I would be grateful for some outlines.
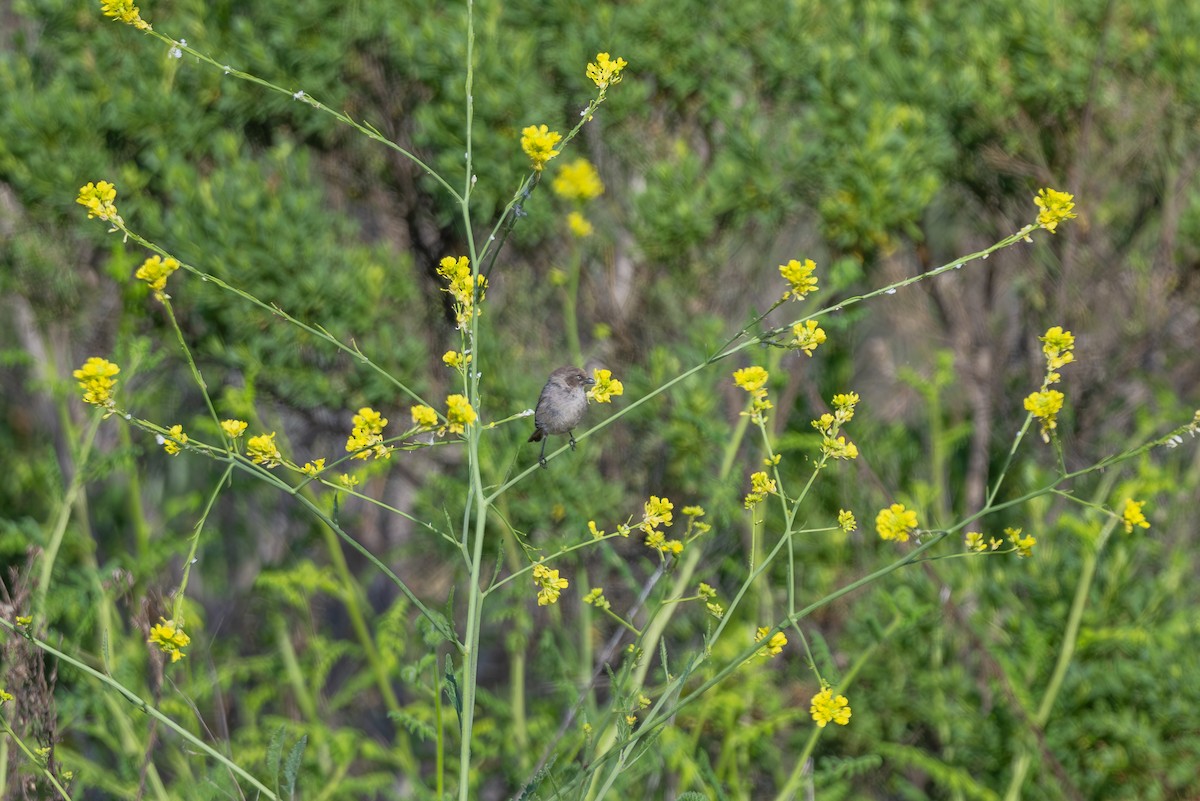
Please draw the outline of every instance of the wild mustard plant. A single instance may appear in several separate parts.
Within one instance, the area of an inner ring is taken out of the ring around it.
[[[733,372],[734,385],[748,393],[744,424],[757,428],[764,453],[755,458],[744,503],[765,553],[748,556],[743,580],[724,605],[712,585],[702,581],[689,597],[703,560],[703,547],[688,547],[710,529],[698,504],[682,507],[687,529],[679,539],[668,539],[676,507],[666,496],[650,495],[636,524],[632,515],[610,534],[589,520],[588,537],[489,582],[484,556],[502,534],[493,521],[507,492],[528,481],[534,466],[495,482],[485,481],[480,452],[481,437],[500,423],[485,404],[480,374],[471,368],[473,357],[489,343],[478,340],[478,323],[489,282],[480,265],[494,262],[498,232],[514,223],[548,163],[568,146],[580,127],[563,136],[543,124],[524,128],[519,145],[532,169],[482,248],[474,241],[469,202],[474,181],[469,144],[464,188],[455,190],[442,176],[434,177],[461,204],[468,255],[446,257],[435,267],[452,299],[461,347],[447,351],[441,361],[456,372],[462,391],[446,396],[444,416],[397,378],[390,381],[411,400],[412,433],[457,437],[469,470],[460,531],[437,530],[458,549],[466,574],[458,599],[465,595],[466,620],[450,624],[416,599],[404,581],[376,559],[372,564],[389,576],[439,634],[459,723],[459,799],[473,797],[480,650],[496,591],[518,575],[531,574],[537,607],[556,605],[571,584],[553,560],[640,531],[658,563],[653,582],[666,581],[665,593],[650,585],[641,629],[633,623],[637,609],[622,617],[598,585],[582,596],[584,603],[611,615],[633,636],[620,669],[620,687],[599,728],[584,724],[588,755],[548,797],[604,797],[628,768],[653,747],[653,737],[683,710],[760,657],[791,659],[786,627],[801,641],[820,689],[811,698],[812,741],[829,722],[847,726],[852,714],[845,692],[850,675],[833,685],[820,672],[800,625],[813,611],[917,561],[952,533],[997,510],[996,494],[1007,473],[1007,464],[983,508],[968,519],[939,530],[920,530],[916,511],[894,502],[876,515],[877,535],[904,548],[915,534],[925,534],[895,562],[822,597],[805,599],[795,573],[801,540],[828,531],[854,532],[857,526],[853,513],[843,509],[832,519],[808,529],[807,494],[821,471],[858,457],[858,445],[846,440],[845,426],[853,420],[860,397],[852,392],[834,394],[830,410],[812,422],[821,443],[808,457],[812,472],[803,486],[790,486],[779,471],[782,460],[770,424],[769,370],[757,363]],[[988,249],[857,298],[837,300],[817,313],[760,331],[752,330],[787,301],[801,301],[820,291],[813,260],[792,260],[778,268],[786,287],[778,303],[704,361],[619,410],[590,431],[598,431],[683,380],[753,347],[765,345],[799,351],[810,357],[827,338],[816,318],[931,277],[1027,239],[1036,228],[1055,233],[1059,224],[1075,217],[1071,195],[1045,188],[1037,196],[1038,220]],[[267,471],[283,465],[322,485],[353,490],[359,478],[346,474],[325,484],[326,458],[293,463],[279,450],[275,432],[248,437],[243,457],[236,445],[248,428],[245,422],[225,418],[217,424],[229,442],[219,446],[188,438],[179,424],[156,432],[168,453],[206,456],[288,493],[298,490]],[[197,268],[182,263],[128,229],[115,208],[116,188],[104,181],[81,188],[77,202],[139,244],[156,252],[136,273],[169,310],[166,281],[177,270],[209,278]],[[1055,326],[1042,338],[1048,366],[1043,387],[1024,401],[1049,443],[1065,396],[1049,386],[1059,381],[1059,369],[1073,360],[1074,336]],[[736,653],[713,658],[727,625],[744,626],[752,598],[770,596],[771,566],[785,565],[787,606],[767,625],[753,625],[754,637],[739,636]],[[344,460],[388,460],[396,449],[383,434],[388,419],[368,406],[354,414]],[[710,626],[693,653],[668,655],[664,628],[683,600],[701,600]],[[117,366],[97,356],[75,372],[85,402],[114,413]],[[551,188],[561,197],[578,203],[597,197],[604,188],[591,164],[578,160],[562,167]],[[585,71],[599,91],[580,116],[586,124],[629,65],[601,52]],[[376,369],[357,349],[254,298],[249,292],[213,281],[216,286],[279,317]],[[191,642],[178,615],[152,627],[150,641],[177,662]],[[597,369],[588,399],[607,404],[625,389],[609,370]],[[151,32],[132,3],[104,0],[104,14]],[[1128,500],[1119,518],[1127,532],[1149,526],[1139,501]],[[1036,538],[1010,526],[1004,532],[1018,557],[1033,557]],[[376,139],[382,138],[299,90],[288,94]],[[310,500],[306,508],[347,543],[374,558]],[[1001,543],[974,530],[965,534],[968,551],[996,550]],[[593,226],[576,208],[567,219],[570,232],[581,238],[594,234]],[[451,736],[438,722],[438,789],[441,796],[443,739]],[[661,678],[649,679],[647,672],[656,653],[662,653]],[[215,407],[189,355],[198,386],[217,421]],[[366,651],[376,646],[369,631],[359,635]],[[1036,491],[1044,495],[1084,470]],[[182,53],[195,50],[154,33]],[[151,432],[154,423],[133,419],[131,425]],[[741,436],[730,449],[733,466]],[[391,679],[382,668],[381,688]],[[256,783],[264,797],[277,797]]]

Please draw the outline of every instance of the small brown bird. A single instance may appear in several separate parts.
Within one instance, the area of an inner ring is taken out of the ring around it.
[[[588,405],[586,386],[596,382],[581,369],[565,365],[552,372],[539,397],[534,416],[535,429],[528,442],[543,441],[539,461],[541,467],[546,468],[545,448],[548,435],[568,434],[570,446],[574,451],[576,443],[571,430],[581,422]]]

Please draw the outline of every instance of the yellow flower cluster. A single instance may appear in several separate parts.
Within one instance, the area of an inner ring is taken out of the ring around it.
[[[546,124],[538,126],[529,126],[522,130],[521,148],[530,159],[534,170],[541,171],[549,160],[558,155],[560,151],[553,149],[562,138],[559,133],[550,131]]]
[[[73,371],[73,376],[78,382],[80,388],[83,392],[83,402],[93,405],[112,408],[112,396],[117,383],[115,377],[120,371],[119,366],[100,357],[90,357],[80,368]]]
[[[778,266],[780,273],[790,286],[783,296],[784,299],[790,298],[797,300],[802,299],[808,294],[817,290],[818,286],[818,280],[814,273],[816,266],[814,260],[808,259],[803,262],[793,259],[786,264]]]
[[[857,527],[857,522],[853,513],[847,510],[839,510],[838,517],[838,525],[841,530],[847,533],[854,531]]]
[[[301,472],[311,477],[315,477],[320,473],[324,471],[326,458],[318,458],[312,461],[306,462],[304,466],[300,468]]]
[[[1050,432],[1057,427],[1057,415],[1062,409],[1065,396],[1062,392],[1055,390],[1045,390],[1030,394],[1024,401],[1024,408],[1041,422],[1041,434],[1044,441],[1048,443],[1050,439]]]
[[[605,90],[610,86],[620,82],[622,70],[627,66],[627,62],[622,58],[612,59],[608,52],[599,52],[596,57],[596,61],[587,65],[586,71],[587,77],[593,81],[598,88]]]
[[[472,356],[469,354],[465,354],[452,350],[447,352],[442,356],[443,363],[452,368],[461,371],[472,362]]]
[[[140,30],[148,30],[152,27],[141,18],[139,8],[130,0],[101,0],[102,13],[106,16],[131,25]]]
[[[182,426],[177,424],[171,427],[168,431],[169,438],[161,435],[158,436],[158,441],[163,447],[165,451],[168,455],[177,455],[181,450],[181,446],[187,443],[188,439],[187,434],[183,432]]]
[[[160,623],[155,625],[151,628],[148,642],[156,645],[164,652],[169,654],[171,662],[177,662],[186,655],[182,649],[190,644],[190,638],[183,630],[182,624],[177,624],[172,620],[167,620],[160,617]]]
[[[587,201],[599,196],[604,192],[604,186],[594,166],[586,159],[580,158],[564,166],[560,169],[551,186],[554,193],[563,198],[569,200]]]
[[[1057,413],[1062,409],[1065,396],[1061,392],[1049,389],[1049,386],[1060,381],[1061,377],[1059,370],[1064,366],[1074,361],[1073,351],[1075,339],[1071,332],[1065,331],[1058,325],[1047,330],[1046,334],[1038,339],[1043,343],[1043,351],[1047,365],[1045,377],[1041,389],[1027,396],[1024,401],[1024,408],[1041,422],[1041,437],[1046,442],[1050,442],[1050,432],[1057,428]]]
[[[578,238],[585,238],[590,236],[594,233],[594,229],[591,223],[578,211],[572,211],[568,213],[567,220],[568,228],[572,235]]]
[[[966,532],[964,545],[967,549],[974,552],[995,551],[1003,544],[1001,540],[993,537],[985,541],[983,534],[979,532]]]
[[[658,527],[671,527],[674,521],[674,504],[667,498],[652,495],[644,504],[642,520],[633,525],[626,523],[617,525],[615,534],[627,538],[631,532],[639,530],[645,533],[644,545],[663,554],[679,555],[686,544],[681,539],[668,539],[663,531]],[[696,506],[686,506],[681,512],[689,519],[684,539],[689,540],[710,530],[711,526],[696,519],[705,515],[703,508]],[[596,525],[595,521],[588,521],[588,531],[595,540],[606,537],[607,533]]]
[[[767,395],[765,385],[769,377],[768,372],[761,366],[756,365],[740,369],[733,373],[735,384],[746,391],[751,395],[751,406],[750,411],[741,414],[750,416],[751,421],[757,424],[762,424],[766,422],[765,412],[773,407]]]
[[[1043,350],[1047,363],[1046,384],[1057,383],[1061,378],[1058,372],[1062,367],[1074,361],[1073,351],[1075,339],[1072,333],[1064,330],[1059,326],[1054,326],[1047,330],[1046,334],[1038,339],[1043,343]]]
[[[371,407],[362,407],[352,418],[353,427],[345,446],[347,452],[353,454],[352,458],[365,460],[374,454],[376,459],[383,458],[390,458],[391,448],[383,444],[383,430],[389,421]]]
[[[1074,207],[1073,195],[1048,188],[1042,188],[1034,199],[1035,204],[1040,208],[1037,220],[1038,225],[1055,234],[1059,223],[1077,217],[1072,211]]]
[[[915,511],[907,510],[903,504],[895,503],[879,512],[876,519],[876,529],[881,539],[907,542],[912,532],[918,527],[918,521]]]
[[[611,604],[605,597],[603,593],[603,588],[598,587],[593,589],[582,598],[585,604],[593,606],[599,609],[607,610],[611,609]]]
[[[446,399],[447,407],[446,417],[448,432],[455,434],[463,434],[466,426],[471,425],[477,418],[477,414],[466,397],[460,394],[452,394]]]
[[[595,383],[587,392],[587,397],[599,403],[610,403],[612,396],[619,396],[623,394],[623,383],[613,378],[610,370],[604,369],[593,369],[593,376]]]
[[[750,509],[762,501],[767,495],[775,493],[777,489],[776,482],[767,475],[766,471],[759,471],[751,474],[751,489],[744,499],[744,508]]]
[[[1127,499],[1122,514],[1122,520],[1126,533],[1132,533],[1134,526],[1149,529],[1150,524],[1144,515],[1142,509],[1146,503],[1145,501],[1136,501]]]
[[[810,713],[819,728],[824,728],[830,721],[843,726],[848,724],[852,711],[845,696],[841,695],[834,696],[831,688],[823,681],[821,691],[811,698]]]
[[[224,433],[231,439],[236,439],[242,436],[248,427],[247,423],[239,420],[231,419],[222,420],[220,425]]]
[[[857,458],[859,452],[855,444],[846,441],[845,437],[840,435],[842,427],[854,418],[855,408],[860,399],[857,393],[837,393],[831,401],[835,412],[822,414],[818,419],[810,423],[822,436],[821,452],[824,459],[840,459],[847,460]]]
[[[757,653],[759,656],[768,657],[773,657],[781,653],[788,641],[786,635],[781,631],[772,634],[765,644]],[[755,642],[762,642],[767,636],[770,629],[766,627],[759,627],[756,629]]]
[[[697,593],[699,598],[705,601],[706,609],[710,615],[719,620],[723,618],[725,611],[724,607],[717,601],[717,591],[707,583],[699,582]]]
[[[481,303],[484,299],[487,286],[486,278],[480,274],[475,280],[472,276],[469,259],[465,256],[455,258],[447,256],[441,260],[437,269],[438,274],[447,280],[449,286],[445,289],[453,298],[455,303],[456,321],[460,329],[469,324],[473,315],[478,316],[482,311],[476,308],[476,300]]]
[[[795,338],[791,345],[812,357],[814,349],[826,341],[826,334],[815,319],[793,325],[793,333]]]
[[[1007,527],[1004,532],[1012,543],[1016,552],[1017,556],[1022,558],[1031,556],[1033,546],[1036,545],[1036,539],[1031,535],[1022,536],[1022,528],[1017,528]]]
[[[282,456],[275,443],[276,432],[271,433],[250,437],[247,443],[247,454],[253,463],[262,465],[267,468],[277,467],[282,461]]]
[[[103,180],[97,183],[91,182],[80,188],[76,202],[88,209],[88,219],[98,217],[103,220],[115,223],[123,223],[115,205],[116,190],[114,185]]]
[[[146,282],[154,292],[156,296],[160,301],[169,296],[165,294],[165,288],[168,277],[175,271],[179,269],[180,264],[176,259],[169,257],[164,260],[156,255],[145,260],[135,273],[135,278]]]
[[[560,577],[558,569],[552,570],[539,563],[533,566],[533,577],[535,586],[539,587],[537,601],[539,606],[553,605],[560,597],[561,590],[569,586],[568,580]]]
[[[436,411],[431,407],[424,405],[416,405],[411,408],[411,416],[414,426],[421,428],[432,428],[436,427],[438,423],[438,419]]]

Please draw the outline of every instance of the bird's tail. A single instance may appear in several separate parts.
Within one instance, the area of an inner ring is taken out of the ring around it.
[[[527,441],[528,442],[537,442],[543,439],[544,433],[542,429],[538,426],[533,433]]]

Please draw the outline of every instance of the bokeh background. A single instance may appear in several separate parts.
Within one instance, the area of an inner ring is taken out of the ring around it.
[[[824,303],[863,293],[976,251],[1033,221],[1038,187],[1074,193],[1079,219],[952,273],[821,319],[830,339],[813,357],[765,350],[718,363],[622,418],[510,494],[492,525],[503,565],[521,565],[521,541],[547,549],[636,515],[649,494],[705,505],[713,527],[701,577],[727,593],[744,577],[751,519],[740,499],[762,453],[748,439],[727,482],[717,481],[745,399],[728,374],[752,361],[770,367],[776,441],[793,487],[804,480],[817,443],[810,425],[836,391],[863,395],[851,432],[863,457],[823,476],[812,496],[811,527],[854,509],[859,532],[813,536],[801,558],[800,595],[814,601],[896,556],[870,529],[875,509],[901,499],[930,527],[950,525],[981,507],[1044,370],[1038,335],[1059,324],[1078,337],[1059,430],[1069,471],[1185,424],[1200,404],[1200,3],[1159,1],[799,2],[648,0],[585,3],[512,1],[476,3],[474,223],[482,241],[529,169],[517,143],[527,124],[567,131],[595,91],[583,68],[601,50],[628,60],[627,76],[534,192],[492,272],[482,326],[483,420],[497,420],[532,406],[547,373],[571,361],[610,368],[626,385],[618,408],[702,361],[780,295],[779,263],[816,259]],[[78,403],[70,371],[97,354],[122,364],[121,401],[142,416],[204,434],[207,412],[160,307],[131,275],[147,254],[87,218],[74,196],[86,181],[112,180],[127,224],[176,256],[350,342],[429,399],[458,390],[440,355],[459,343],[435,264],[466,249],[458,209],[416,165],[309,107],[184,57],[78,0],[0,0],[0,540],[7,617],[21,613],[66,498],[70,514],[40,625],[80,660],[101,664],[253,770],[280,724],[309,737],[300,785],[309,798],[433,798],[431,718],[443,663],[402,597],[285,496],[244,481],[226,491],[208,521],[188,596],[192,651],[165,676],[146,655],[145,628],[168,610],[189,538],[220,470],[194,453],[170,458],[148,437],[109,419],[86,465],[76,459],[91,410]],[[901,620],[854,681],[852,725],[825,733],[810,770],[818,798],[1003,798],[1019,753],[1033,753],[1026,799],[1179,799],[1200,797],[1200,662],[1195,510],[1200,462],[1191,440],[1072,484],[1079,497],[1118,509],[1126,496],[1147,500],[1148,532],[1116,536],[1101,556],[1073,660],[1047,726],[1030,723],[1057,656],[1082,564],[1102,518],[1060,498],[1010,508],[983,523],[990,534],[1018,525],[1039,540],[1033,557],[926,561],[822,609],[806,627],[822,670],[834,677]],[[371,124],[459,186],[463,183],[465,3],[163,0],[140,7],[158,32]],[[341,455],[353,412],[366,404],[404,422],[409,401],[356,361],[204,283],[178,273],[170,286],[179,320],[223,414],[271,431],[296,460]],[[816,683],[799,647],[715,689],[629,771],[630,798],[772,798],[794,769]],[[613,633],[570,593],[550,611],[516,588],[488,612],[478,739],[480,798],[515,798],[546,750],[575,754],[555,733],[591,667],[578,662],[579,643]],[[51,741],[81,797],[230,797],[233,780],[77,672],[37,662],[6,634],[0,680],[25,694],[9,719],[32,739]],[[451,547],[403,519],[353,501],[337,509],[348,529],[451,618],[463,576]],[[426,521],[459,519],[465,456],[453,445],[403,453],[361,471],[363,491]],[[604,583],[615,606],[628,606],[658,563],[633,542],[569,563],[574,588]],[[596,164],[606,192],[585,206],[595,234],[573,238],[564,219],[575,206],[548,190],[557,169],[579,157]],[[485,480],[497,484],[535,459],[526,421],[488,431],[482,455]],[[1054,451],[1029,437],[1011,469],[1002,497],[1016,497],[1055,475]],[[20,752],[8,748],[8,797],[43,797]],[[697,613],[673,622],[672,644],[686,654],[706,625]],[[369,624],[379,653],[366,654],[355,621]],[[754,609],[779,613],[779,595],[762,594]],[[65,495],[81,469],[86,491]]]

